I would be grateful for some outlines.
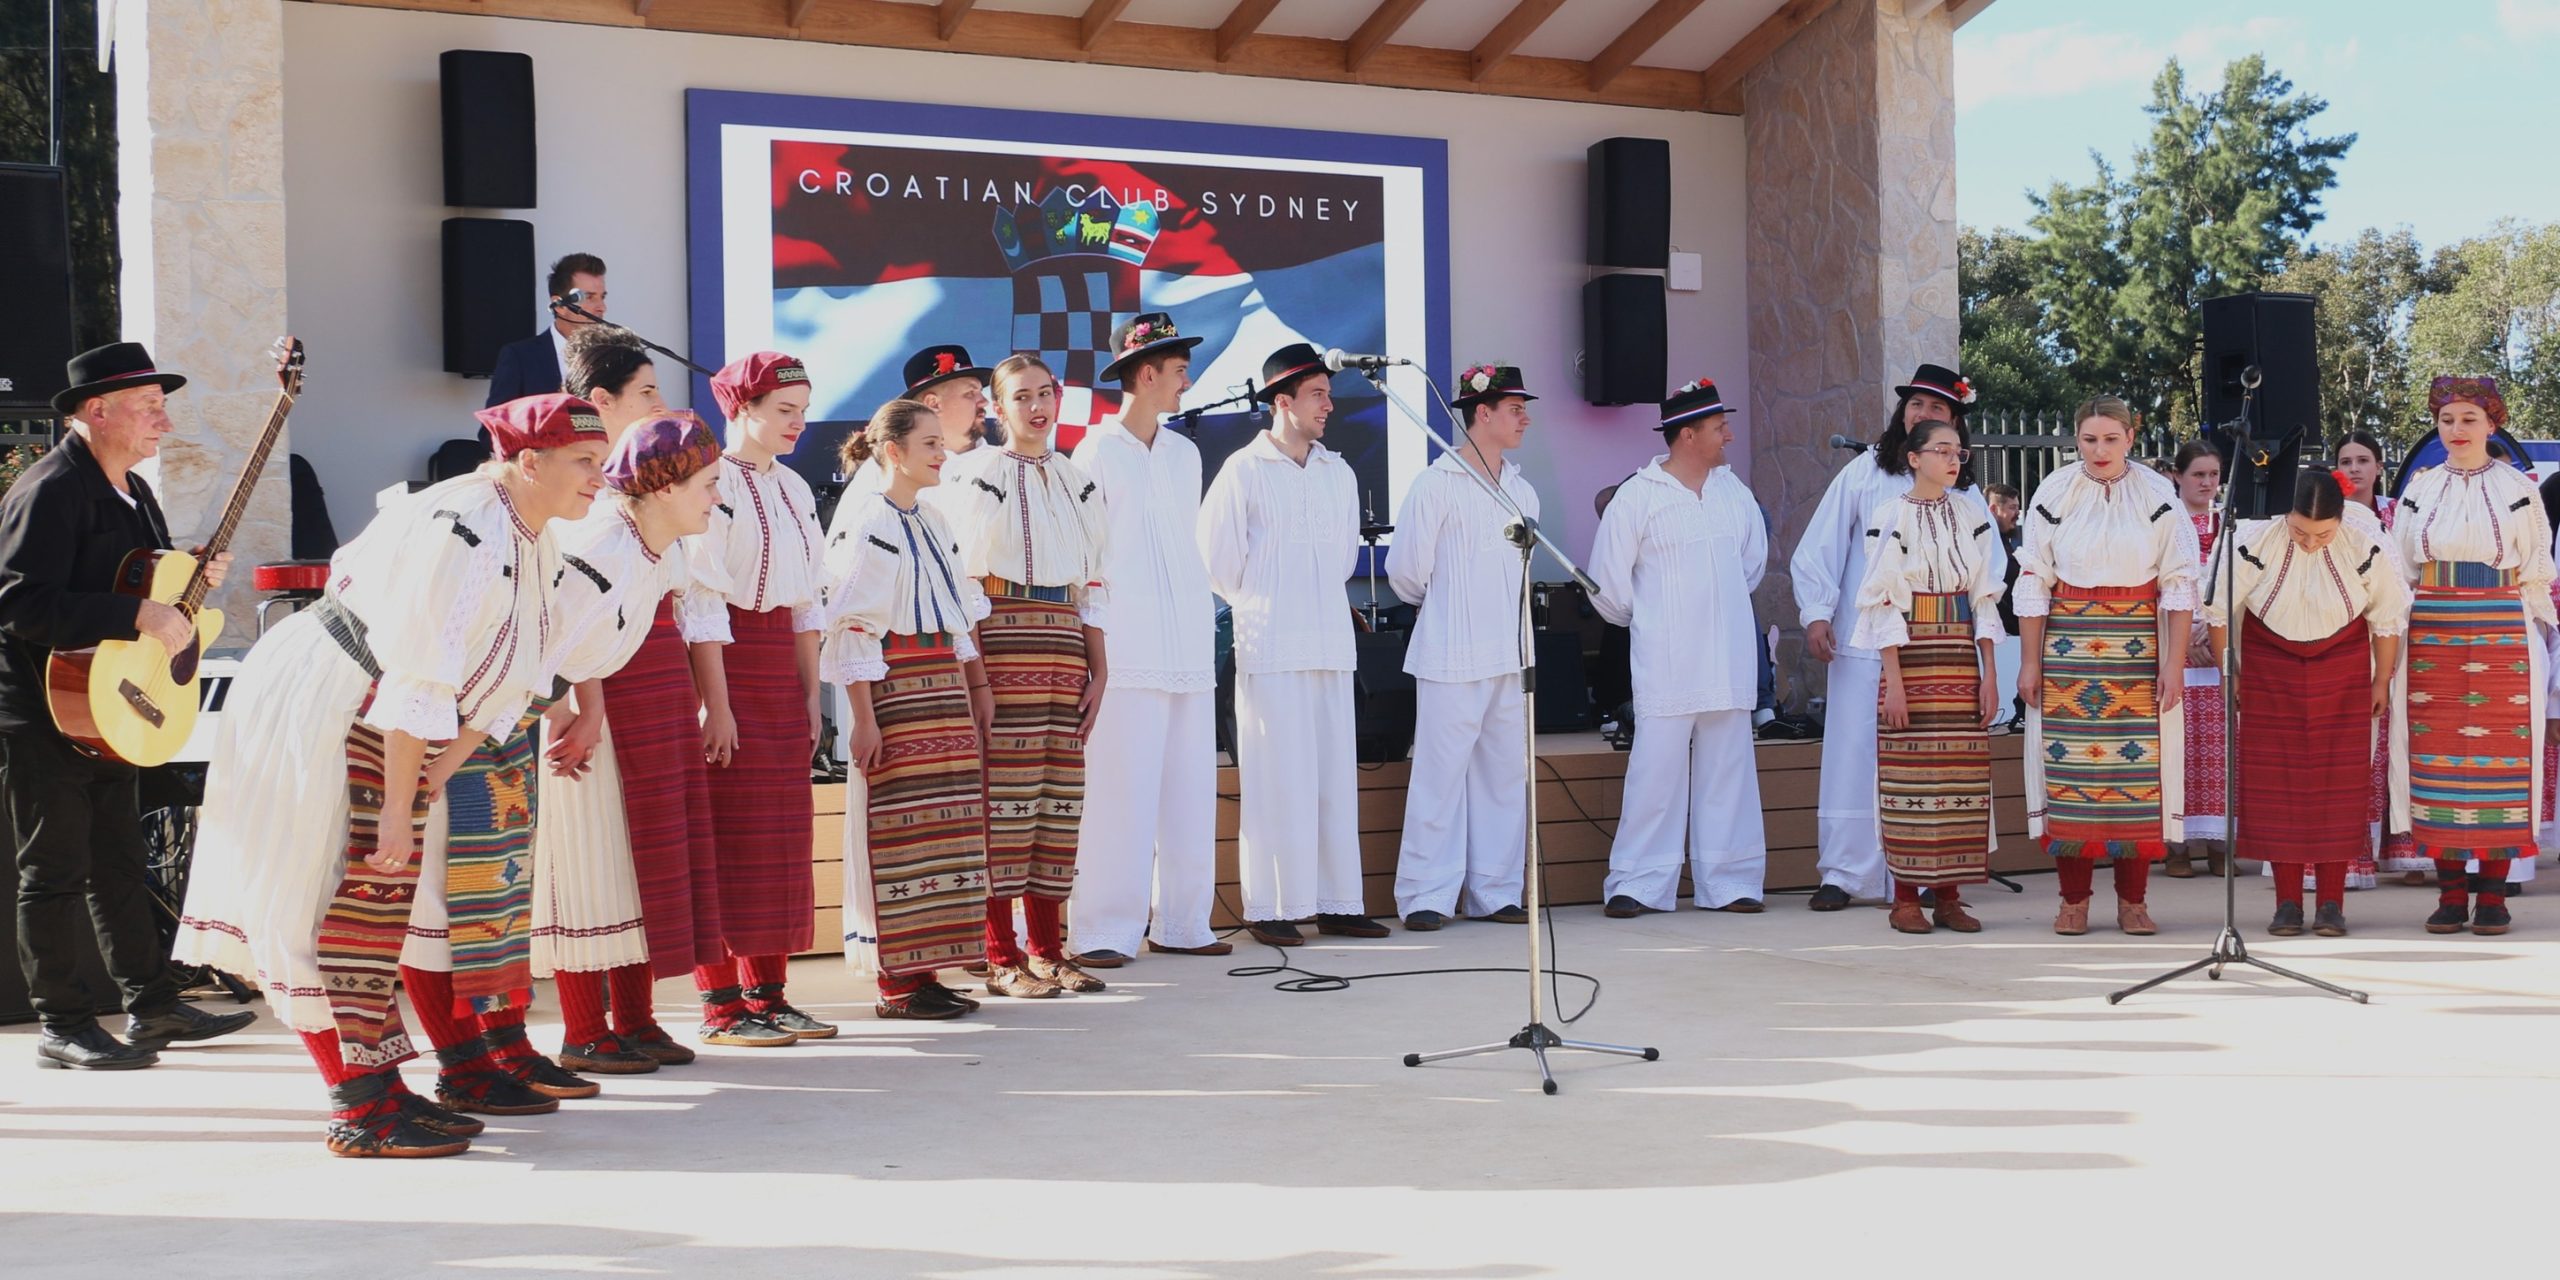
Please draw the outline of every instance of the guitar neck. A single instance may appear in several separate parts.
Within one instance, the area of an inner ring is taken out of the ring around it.
[[[200,607],[209,588],[205,574],[213,559],[224,552],[235,533],[295,400],[292,391],[280,392],[256,445],[251,452],[231,493],[220,518],[205,544],[205,552],[179,603],[179,607],[191,614]]]

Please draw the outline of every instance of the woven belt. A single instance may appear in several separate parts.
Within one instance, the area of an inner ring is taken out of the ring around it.
[[[990,574],[982,579],[984,590],[992,597],[1023,599],[1062,604],[1068,600],[1069,586],[1043,587],[1016,583]]]
[[[2463,590],[2499,590],[2513,588],[2518,580],[2517,571],[2512,569],[2496,569],[2483,562],[2438,560],[2425,562],[2420,568],[2419,585],[2423,588]]]
[[[2130,586],[2114,586],[2082,587],[2066,583],[2058,585],[2052,593],[2053,598],[2084,600],[2153,600],[2159,596],[2158,583],[2154,581]]]
[[[916,652],[949,651],[955,647],[951,633],[943,631],[935,631],[909,635],[891,632],[882,638],[881,647],[884,652]]]
[[[1971,597],[1963,593],[1914,593],[1908,618],[1912,623],[1969,624],[1973,621],[1973,609]]]
[[[335,595],[325,594],[305,608],[305,612],[317,619],[322,627],[350,658],[371,678],[378,680],[382,672],[368,644],[366,624],[344,606]]]

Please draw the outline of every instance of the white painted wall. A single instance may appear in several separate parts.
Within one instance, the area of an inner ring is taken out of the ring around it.
[[[1591,495],[1641,465],[1659,443],[1649,408],[1595,409],[1578,399],[1585,148],[1612,135],[1667,137],[1674,146],[1673,243],[1705,256],[1705,290],[1669,295],[1670,384],[1711,375],[1731,403],[1747,404],[1742,127],[1736,118],[1445,94],[307,4],[286,4],[285,149],[291,325],[311,347],[311,388],[295,413],[293,446],[317,467],[342,537],[369,518],[375,489],[419,475],[436,442],[469,434],[488,384],[441,373],[439,225],[443,217],[437,57],[448,48],[525,51],[535,59],[541,165],[539,209],[494,212],[535,222],[538,259],[586,249],[608,260],[613,318],[681,350],[687,333],[682,90],[696,87],[1089,112],[1122,100],[1197,121],[1447,137],[1450,143],[1453,358],[1515,362],[1544,394],[1522,462],[1569,549],[1586,549],[1594,526]],[[527,293],[526,333],[540,323],[538,296]],[[1735,445],[1736,465],[1748,468],[1748,438]]]

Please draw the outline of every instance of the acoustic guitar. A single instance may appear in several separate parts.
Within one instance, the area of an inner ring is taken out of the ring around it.
[[[197,683],[204,653],[224,629],[223,613],[205,606],[207,562],[227,549],[304,381],[303,344],[290,336],[279,339],[275,349],[280,392],[267,422],[204,549],[203,558],[176,550],[133,551],[119,566],[114,592],[175,607],[195,624],[195,640],[184,653],[173,654],[148,634],[129,641],[106,641],[85,650],[54,650],[49,659],[46,682],[49,708],[57,730],[90,755],[144,767],[168,763],[183,749],[195,726],[200,707]]]

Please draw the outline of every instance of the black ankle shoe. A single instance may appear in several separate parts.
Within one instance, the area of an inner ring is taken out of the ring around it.
[[[403,1087],[392,1087],[388,1094],[411,1123],[430,1133],[448,1137],[467,1138],[479,1135],[486,1129],[484,1123],[461,1113],[442,1107]]]
[[[2313,932],[2320,937],[2337,937],[2346,936],[2348,932],[2343,916],[2342,904],[2330,902],[2318,904],[2313,920]]]
[[[485,1034],[496,1059],[513,1075],[536,1093],[556,1099],[582,1099],[596,1097],[601,1091],[601,1086],[569,1071],[533,1048],[525,1028],[520,1023],[493,1027]]]
[[[2481,902],[2474,911],[2469,929],[2474,935],[2491,936],[2507,933],[2511,925],[2511,915],[2503,903]]]
[[[559,1101],[535,1091],[492,1057],[485,1037],[475,1037],[454,1046],[435,1050],[440,1066],[434,1098],[438,1105],[459,1112],[501,1115],[547,1114],[559,1110]]]
[[[1633,897],[1626,895],[1618,895],[1609,898],[1604,907],[1604,913],[1608,918],[1623,919],[1634,918],[1647,914],[1649,909]]]
[[[2425,930],[2432,934],[2451,934],[2461,932],[2467,927],[2470,917],[2467,903],[2441,903],[2425,922]]]
[[[2304,914],[2302,904],[2297,901],[2278,902],[2267,931],[2271,936],[2287,937],[2298,936],[2304,932]]]
[[[387,1073],[377,1072],[361,1076],[329,1089],[333,1116],[326,1132],[326,1144],[333,1154],[349,1157],[398,1158],[429,1158],[461,1154],[470,1148],[465,1138],[431,1132],[412,1122],[390,1091]]]
[[[1817,912],[1835,912],[1847,909],[1855,900],[1847,890],[1837,885],[1825,884],[1817,888],[1808,901],[1808,908]]]

